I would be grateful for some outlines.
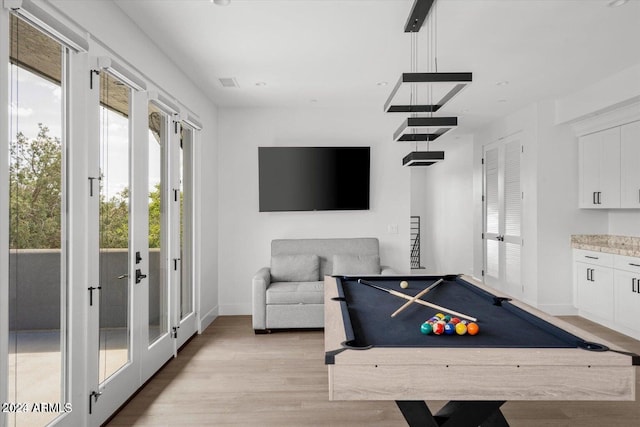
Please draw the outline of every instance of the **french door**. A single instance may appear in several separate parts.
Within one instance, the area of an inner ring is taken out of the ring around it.
[[[89,208],[88,238],[89,242],[88,271],[89,278],[88,295],[89,306],[88,373],[89,424],[98,425],[119,407],[137,388],[140,380],[140,354],[135,348],[135,343],[140,342],[140,329],[137,325],[142,292],[134,287],[139,279],[135,273],[143,274],[137,263],[141,234],[142,215],[135,209],[139,184],[134,160],[140,160],[133,148],[134,126],[137,119],[135,89],[104,68],[96,67],[92,72],[93,123],[98,125],[98,136],[90,149]]]
[[[516,134],[483,147],[484,167],[483,171],[484,191],[484,281],[489,285],[517,298],[522,296],[523,292],[521,276],[521,252],[522,242],[521,233],[522,211],[522,195],[520,174],[522,147],[520,134]]]
[[[120,80],[121,73],[112,73],[107,69],[100,69],[96,78],[99,82],[99,122],[100,135],[96,159],[99,166],[90,180],[96,219],[94,229],[98,255],[94,264],[96,284],[89,287],[94,345],[98,357],[89,370],[94,379],[90,400],[91,424],[100,424],[167,361],[176,354],[180,345],[195,332],[195,319],[189,248],[191,220],[184,215],[191,213],[189,148],[192,141],[189,129],[183,130],[176,106],[162,97],[148,93],[127,80]]]

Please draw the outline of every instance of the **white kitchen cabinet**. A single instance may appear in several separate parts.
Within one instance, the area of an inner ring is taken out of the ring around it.
[[[620,168],[621,172],[621,188],[620,195],[622,208],[640,208],[640,121],[637,121],[621,126],[620,144],[621,164]]]
[[[595,315],[595,320],[602,321],[611,321],[614,319],[613,262],[613,254],[585,251],[577,251],[574,255],[575,265],[575,275],[577,290],[577,299],[579,312],[590,317]]]
[[[579,137],[580,175],[580,208],[620,208],[620,138],[621,130],[619,126]]]
[[[640,258],[617,255],[614,258],[614,319],[618,329],[622,332],[634,332],[640,336],[640,324],[637,319],[640,314]]]
[[[574,284],[576,295],[576,305],[581,316],[638,339],[640,339],[640,324],[638,320],[640,315],[640,258],[593,251],[574,249]]]

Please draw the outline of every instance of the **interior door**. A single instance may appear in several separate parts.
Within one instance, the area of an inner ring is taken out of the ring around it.
[[[521,277],[521,252],[522,242],[521,233],[522,211],[522,194],[520,177],[522,146],[519,134],[512,136],[485,146],[484,150],[484,168],[483,172],[484,188],[484,279],[486,283],[515,297],[521,297],[523,293]]]

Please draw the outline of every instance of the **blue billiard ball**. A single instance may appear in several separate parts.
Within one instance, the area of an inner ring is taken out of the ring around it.
[[[450,335],[454,334],[455,332],[455,324],[451,323],[447,323],[446,325],[445,323],[444,330],[445,334]]]

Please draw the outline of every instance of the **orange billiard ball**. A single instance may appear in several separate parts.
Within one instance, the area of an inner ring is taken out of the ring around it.
[[[476,335],[479,331],[479,327],[476,323],[472,322],[467,325],[467,333],[470,335]]]

